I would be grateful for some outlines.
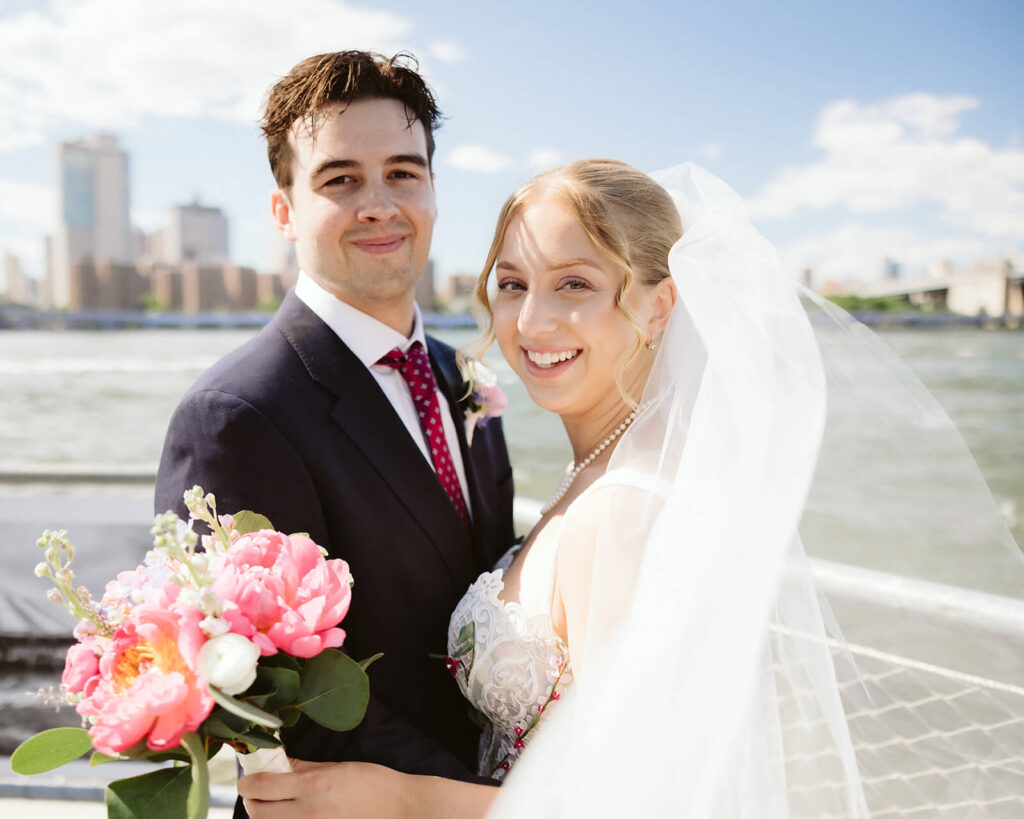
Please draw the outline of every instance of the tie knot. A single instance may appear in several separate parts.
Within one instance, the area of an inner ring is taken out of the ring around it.
[[[422,345],[417,341],[412,344],[407,352],[403,353],[398,347],[394,348],[378,360],[378,364],[391,367],[400,372],[412,389],[414,394],[419,390],[428,389],[432,391],[436,385],[428,356]]]

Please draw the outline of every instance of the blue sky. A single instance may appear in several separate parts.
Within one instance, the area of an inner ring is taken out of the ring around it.
[[[161,227],[171,206],[193,199],[225,209],[231,221],[232,257],[268,270],[281,247],[272,238],[268,202],[272,181],[255,124],[265,89],[304,55],[351,47],[414,51],[448,118],[437,136],[436,172],[440,213],[433,246],[439,273],[477,272],[503,198],[536,170],[583,156],[612,156],[649,170],[695,160],[725,179],[747,199],[754,219],[794,271],[811,265],[817,280],[878,277],[887,256],[912,273],[948,259],[958,264],[999,256],[1024,257],[1024,49],[1024,4],[1017,2],[616,2],[375,2],[236,0],[71,0],[40,2],[0,0],[0,247],[18,254],[33,273],[40,270],[42,237],[53,228],[54,143],[102,131],[116,133],[132,157],[133,221],[146,231]]]

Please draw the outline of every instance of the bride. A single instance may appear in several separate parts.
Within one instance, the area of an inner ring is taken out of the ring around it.
[[[891,459],[912,430],[953,448],[935,454],[969,485],[941,498],[956,507],[973,556],[1000,562],[1004,574],[1024,579],[1019,553],[992,510],[988,492],[972,478],[973,462],[928,394],[874,347],[875,341],[822,301],[805,305],[729,187],[692,164],[651,177],[619,161],[586,160],[540,175],[510,197],[502,210],[477,294],[491,316],[490,335],[538,405],[561,416],[575,461],[528,537],[471,586],[450,620],[447,666],[470,703],[486,720],[478,773],[506,783],[500,788],[411,775],[364,763],[296,763],[296,773],[246,776],[237,785],[251,816],[516,816],[859,817],[900,807],[906,780],[873,772],[871,753],[897,771],[888,738],[909,736],[900,708],[912,695],[884,677],[868,676],[816,585],[800,539],[837,537],[841,521],[867,514],[859,491],[877,475],[853,475],[828,455],[837,408],[825,399],[843,379],[866,381],[870,359],[905,390],[864,422]],[[984,805],[992,769],[1024,783],[1019,760],[971,740],[953,723],[945,734],[927,728],[903,750],[909,757],[938,760],[959,774],[958,788]],[[950,536],[933,522],[937,502],[905,488],[893,531],[913,530],[927,539]],[[938,784],[914,805],[958,805]],[[955,816],[973,815],[963,799]],[[970,714],[956,713],[969,730]]]

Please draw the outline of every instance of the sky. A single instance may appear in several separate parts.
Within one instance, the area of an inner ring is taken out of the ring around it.
[[[271,225],[269,203],[273,183],[257,124],[265,91],[300,59],[316,53],[352,48],[414,53],[447,118],[436,136],[435,172],[439,212],[432,250],[438,274],[478,273],[503,199],[534,173],[588,155],[615,157],[649,172],[685,161],[699,162],[743,195],[753,220],[795,273],[810,266],[815,281],[879,278],[886,258],[895,259],[909,276],[948,260],[958,266],[1000,256],[1024,260],[1024,4],[1016,0],[811,2],[692,2],[688,0],[484,3],[476,1],[200,0],[0,0],[0,249],[16,254],[31,274],[43,272],[43,238],[55,225],[56,143],[102,132],[116,134],[131,159],[132,223],[148,233],[165,225],[171,207],[194,200],[224,209],[230,220],[231,257],[260,270],[273,270],[283,248]]]

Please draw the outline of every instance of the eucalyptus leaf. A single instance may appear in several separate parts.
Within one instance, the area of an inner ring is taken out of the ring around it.
[[[186,732],[182,738],[181,744],[188,752],[191,758],[191,780],[187,798],[187,812],[190,819],[207,819],[210,805],[210,786],[208,760],[202,738],[196,732]]]
[[[202,731],[206,736],[224,740],[234,740],[247,731],[251,723],[246,723],[246,728],[238,729],[230,726],[220,719],[211,715],[204,720],[202,726]]]
[[[203,723],[205,727],[211,720],[215,720],[220,723],[230,732],[234,732],[231,736],[236,736],[247,731],[253,726],[253,722],[248,719],[229,712],[218,706],[213,709],[211,713]]]
[[[329,649],[310,659],[302,673],[299,695],[295,706],[310,718],[322,726],[332,730],[341,731],[351,730],[362,720],[369,698],[369,680],[359,664],[341,652]]]
[[[235,528],[238,533],[243,535],[258,531],[265,529],[273,530],[274,527],[268,518],[260,514],[247,510],[243,510],[232,515],[235,523]]]
[[[281,720],[257,707],[228,695],[211,685],[208,689],[215,700],[222,708],[238,716],[265,727],[275,729],[281,727]]]
[[[92,748],[91,740],[86,729],[71,727],[58,727],[41,732],[21,743],[11,756],[10,765],[15,772],[28,775],[41,773],[55,769],[82,756]]]
[[[253,685],[245,692],[244,697],[246,701],[266,710],[273,710],[293,703],[297,697],[300,686],[300,673],[296,670],[282,667],[278,668],[269,667],[258,670],[257,678]]]
[[[281,718],[284,727],[292,727],[297,723],[301,716],[301,711],[297,708],[292,707],[283,709],[276,714]]]
[[[275,668],[279,667],[288,668],[300,672],[306,663],[302,658],[298,658],[281,651],[276,654],[259,658],[257,666],[257,677],[263,668]]]
[[[240,736],[239,739],[256,748],[273,748],[282,747],[282,742],[280,738],[275,735],[263,730],[256,728]]]
[[[365,672],[370,665],[384,656],[383,652],[379,652],[372,656],[361,661],[357,661],[357,665]]]
[[[164,819],[188,819],[187,801],[192,781],[191,767],[183,766],[157,770],[143,775],[115,781],[107,786],[105,796],[108,819],[150,819],[155,816]]]

